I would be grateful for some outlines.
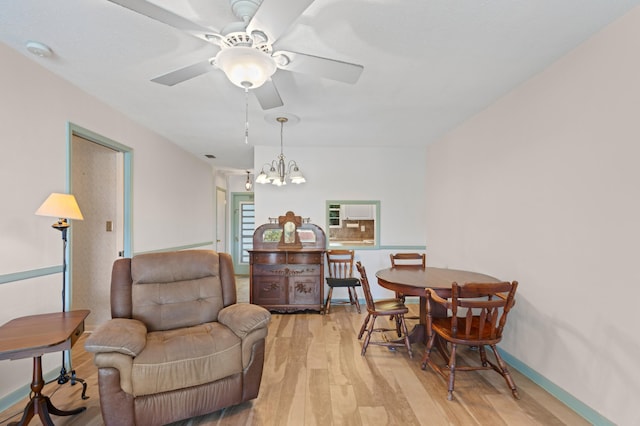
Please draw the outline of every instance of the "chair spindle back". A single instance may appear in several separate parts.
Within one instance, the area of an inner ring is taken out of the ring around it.
[[[340,249],[336,250],[328,250],[326,253],[329,278],[336,278],[340,279],[353,277],[353,270],[354,250],[347,250]]]
[[[366,304],[369,311],[375,311],[375,304],[372,295],[365,268],[360,261],[356,262],[356,267],[360,275],[360,279],[365,298]]]

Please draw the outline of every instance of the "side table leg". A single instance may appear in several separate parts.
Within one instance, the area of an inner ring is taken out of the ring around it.
[[[14,422],[8,423],[8,426],[18,426],[27,425],[33,417],[35,413],[35,404],[33,399],[31,399],[28,404],[25,408],[23,415],[20,421],[18,422]]]

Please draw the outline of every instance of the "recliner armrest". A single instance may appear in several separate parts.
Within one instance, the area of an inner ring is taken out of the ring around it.
[[[85,343],[85,349],[89,352],[99,353],[110,352],[115,352],[134,357],[138,355],[145,348],[147,337],[147,328],[141,321],[133,319],[118,318],[114,318],[103,324],[90,334]]]
[[[226,307],[221,310],[218,315],[218,321],[233,331],[238,337],[243,338],[255,330],[266,328],[270,322],[271,316],[270,312],[261,306],[247,303],[238,303]]]

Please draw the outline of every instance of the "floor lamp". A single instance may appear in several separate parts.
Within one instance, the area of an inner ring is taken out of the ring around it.
[[[53,224],[52,227],[62,232],[63,248],[62,283],[62,312],[67,312],[66,301],[66,278],[67,264],[66,260],[67,244],[67,232],[70,225],[67,219],[80,220],[84,219],[74,196],[70,194],[52,193],[36,211],[36,215],[52,217],[58,218],[58,221]],[[83,384],[82,399],[88,399],[85,394],[87,386],[83,379],[77,378],[73,369],[68,374],[65,364],[65,356],[68,351],[62,351],[62,366],[57,381],[60,385],[68,382],[72,385],[75,385],[77,381]]]

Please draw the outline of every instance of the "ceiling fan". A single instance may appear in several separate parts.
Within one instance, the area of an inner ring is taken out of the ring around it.
[[[353,84],[357,81],[363,70],[362,65],[285,50],[274,50],[273,45],[298,17],[312,4],[314,0],[228,0],[233,14],[242,20],[231,23],[218,32],[193,22],[145,0],[109,0],[109,1],[188,33],[207,42],[221,47],[216,56],[154,78],[152,81],[163,85],[172,86],[218,68],[223,70],[232,83],[247,90],[252,89],[263,110],[282,106],[283,102],[271,77],[279,69],[308,74]]]

